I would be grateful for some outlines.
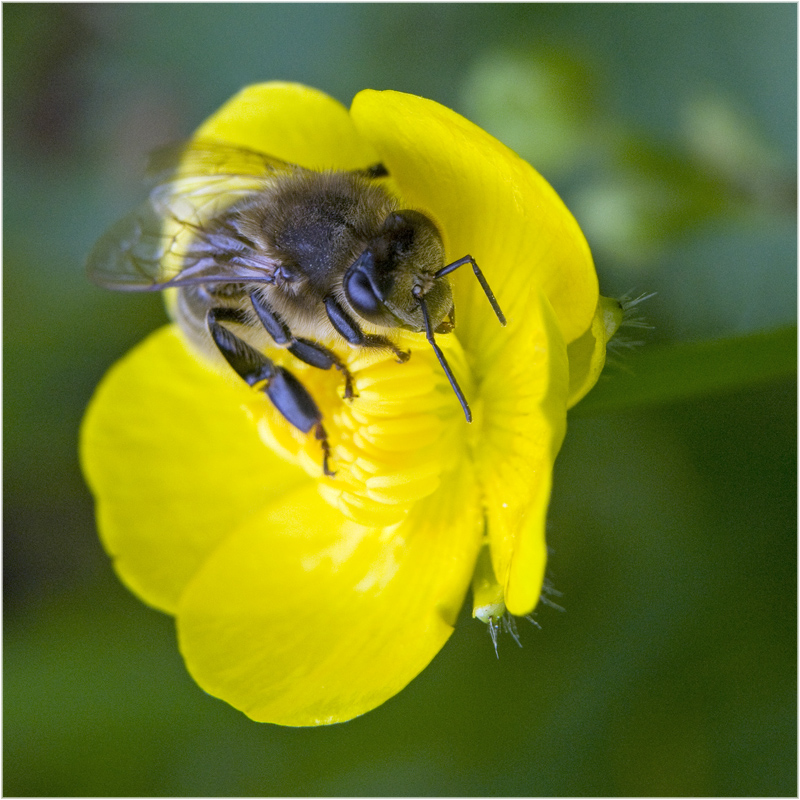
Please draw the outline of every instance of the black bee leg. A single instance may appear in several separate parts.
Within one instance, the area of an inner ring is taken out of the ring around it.
[[[278,345],[288,345],[288,350],[296,357],[303,362],[320,369],[326,370],[334,367],[342,373],[345,380],[344,398],[349,400],[354,396],[352,376],[343,361],[331,351],[322,345],[309,339],[293,336],[288,326],[278,314],[270,307],[259,293],[253,292],[250,297],[253,306],[264,328]]]
[[[241,315],[234,310],[222,308],[209,310],[206,318],[209,331],[217,347],[231,367],[249,386],[261,388],[275,407],[288,422],[303,433],[309,433],[313,428],[316,439],[320,441],[323,453],[323,470],[328,477],[334,474],[329,468],[330,447],[322,421],[322,415],[314,400],[300,381],[289,371],[275,364],[268,357],[245,342],[221,324],[219,320],[241,322]]]
[[[323,470],[325,475],[332,478],[336,473],[329,469],[330,448],[326,432],[320,422],[315,427],[315,438],[320,442],[323,453]]]
[[[305,363],[318,368],[327,370],[334,367],[342,373],[345,381],[344,398],[349,400],[355,396],[352,376],[343,361],[331,351],[319,343],[298,336],[287,350]]]
[[[358,324],[333,296],[327,296],[324,301],[327,315],[335,330],[352,345],[375,348],[383,348],[391,350],[399,362],[403,363],[409,359],[410,353],[399,349],[392,341],[385,337],[377,335],[365,334]]]

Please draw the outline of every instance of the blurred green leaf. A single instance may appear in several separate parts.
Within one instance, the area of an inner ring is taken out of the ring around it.
[[[617,370],[610,376],[607,372],[592,392],[574,409],[573,414],[583,416],[693,398],[715,393],[728,392],[769,382],[797,374],[797,329],[793,326],[745,336],[677,345],[644,348],[626,362],[627,371]]]
[[[465,114],[546,174],[568,171],[598,148],[598,138],[602,141],[605,134],[605,121],[595,105],[596,92],[593,85],[593,75],[589,65],[565,49],[527,48],[488,49],[478,56],[464,80],[461,90],[461,104]]]

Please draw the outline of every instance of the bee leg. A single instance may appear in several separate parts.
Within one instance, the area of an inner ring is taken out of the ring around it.
[[[320,369],[326,370],[334,367],[343,374],[345,381],[344,398],[349,399],[354,397],[352,376],[343,361],[331,351],[322,345],[309,339],[293,336],[288,326],[278,314],[270,307],[259,293],[253,292],[250,297],[253,306],[264,328],[278,345],[288,345],[288,350],[296,357],[303,362]]]
[[[313,428],[315,437],[320,442],[323,453],[323,470],[328,477],[334,474],[329,467],[330,448],[326,432],[322,424],[322,415],[313,398],[303,385],[291,372],[275,364],[265,355],[251,346],[220,324],[219,320],[239,321],[237,312],[223,308],[209,310],[206,319],[209,331],[217,347],[230,366],[249,386],[256,387],[263,383],[262,389],[279,413],[292,425],[303,433],[309,433]]]
[[[319,343],[304,338],[296,337],[288,349],[293,355],[305,363],[321,369],[329,369],[333,366],[342,373],[345,381],[344,398],[349,400],[356,396],[353,387],[353,380],[352,375],[342,360],[331,351]]]
[[[327,315],[331,323],[337,332],[351,344],[356,346],[388,349],[393,352],[399,363],[404,363],[409,359],[410,353],[399,349],[392,341],[385,337],[377,335],[365,334],[357,323],[335,298],[329,295],[324,300]]]
[[[320,442],[323,453],[323,470],[325,475],[332,478],[336,473],[329,468],[330,448],[326,432],[321,423],[317,423],[314,430],[315,432],[315,438]]]

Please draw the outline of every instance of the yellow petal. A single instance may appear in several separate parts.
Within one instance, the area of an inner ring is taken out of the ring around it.
[[[415,505],[405,523],[385,528],[368,528],[348,520],[310,488],[300,490],[248,522],[209,559],[186,590],[177,615],[180,646],[190,672],[203,689],[245,712],[254,720],[294,726],[327,724],[347,720],[374,708],[401,690],[427,665],[449,637],[470,580],[481,540],[483,522],[470,469],[464,466],[446,477],[446,489]]]
[[[103,379],[89,406],[81,431],[81,459],[84,473],[97,502],[97,518],[102,541],[124,583],[150,605],[173,613],[180,593],[210,551],[236,527],[260,508],[307,480],[305,473],[279,459],[261,442],[249,404],[267,403],[234,376],[227,381],[188,351],[174,325],[157,331],[117,363]]]
[[[596,383],[605,365],[607,345],[618,329],[623,317],[623,310],[618,300],[601,296],[591,325],[584,335],[570,344],[568,350],[570,370],[570,393],[568,407],[572,407],[582,399]]]
[[[312,169],[360,169],[376,163],[380,160],[375,151],[358,133],[346,108],[323,92],[296,83],[270,82],[247,86],[229,100],[196,131],[193,138],[220,141],[251,149]]]
[[[505,590],[505,604],[512,614],[522,615],[531,612],[539,598],[546,560],[545,522],[550,493],[553,464],[566,431],[566,402],[568,387],[568,366],[566,348],[552,308],[545,297],[530,303],[528,317],[508,325],[508,346],[496,353],[482,386],[481,430],[475,448],[480,482],[484,490],[488,530],[495,576]]]
[[[531,288],[543,291],[553,306],[566,342],[579,338],[589,326],[597,304],[597,278],[587,244],[575,220],[553,190],[532,167],[491,136],[456,113],[430,100],[392,91],[380,92],[366,90],[356,95],[350,112],[361,134],[377,149],[408,204],[430,215],[443,230],[449,260],[455,260],[469,253],[477,260],[509,321],[525,316]],[[490,348],[489,338],[502,336],[489,304],[468,267],[460,268],[453,279],[458,337],[476,359]]]

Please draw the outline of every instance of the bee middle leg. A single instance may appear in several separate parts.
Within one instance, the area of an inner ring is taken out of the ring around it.
[[[280,316],[257,292],[252,292],[249,297],[262,325],[272,338],[279,345],[288,345],[287,349],[296,357],[305,363],[320,369],[326,370],[334,367],[343,374],[345,381],[344,398],[349,399],[354,398],[353,381],[352,376],[343,361],[333,352],[321,344],[305,338],[293,336],[288,326]]]
[[[323,453],[323,471],[328,477],[336,474],[329,469],[330,448],[326,432],[322,424],[322,415],[316,403],[308,391],[294,375],[245,342],[220,323],[221,321],[242,322],[237,311],[227,308],[218,308],[207,311],[206,320],[210,334],[217,347],[230,366],[249,386],[256,387],[263,383],[262,389],[274,406],[288,422],[303,433],[307,434],[313,429],[315,437],[320,443]]]

